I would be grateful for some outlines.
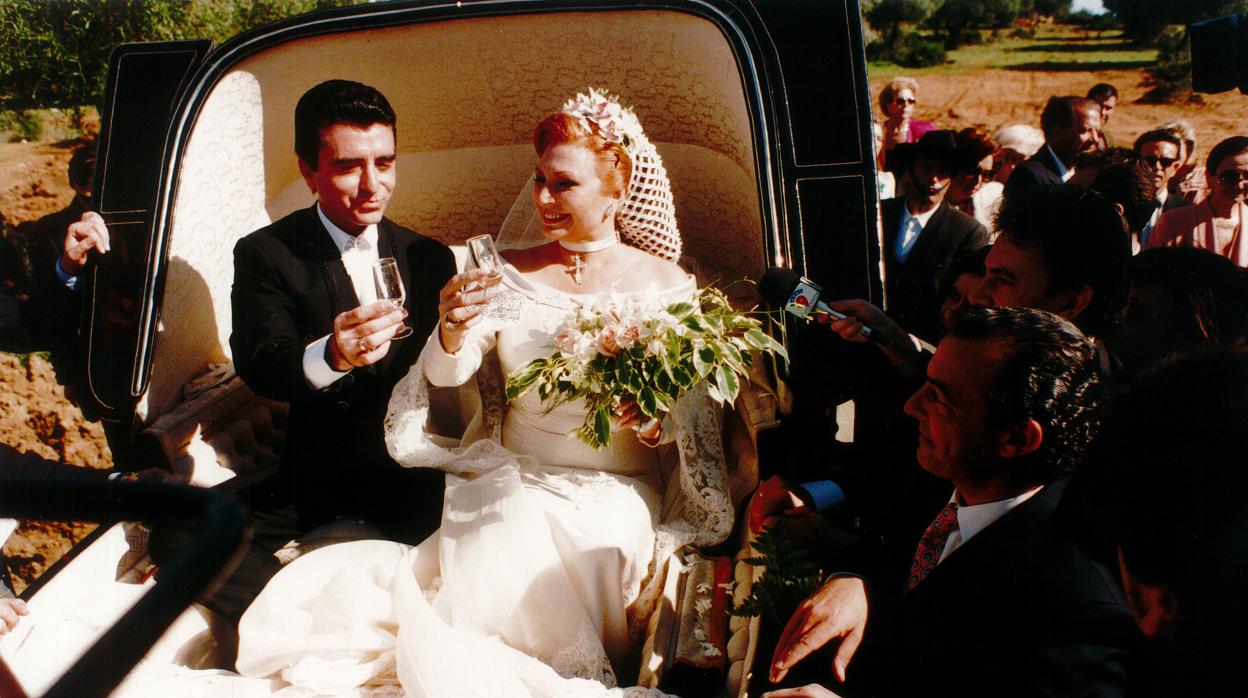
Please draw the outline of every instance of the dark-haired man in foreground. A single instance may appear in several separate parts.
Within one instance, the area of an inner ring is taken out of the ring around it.
[[[302,96],[295,109],[295,148],[303,179],[318,200],[315,205],[295,212],[241,239],[235,247],[235,274],[232,292],[233,330],[230,341],[237,373],[256,393],[291,403],[283,467],[301,533],[340,520],[368,522],[380,535],[410,543],[419,542],[439,525],[442,492],[441,473],[400,467],[386,453],[383,422],[392,388],[411,367],[436,323],[439,290],[455,272],[454,256],[446,246],[398,225],[383,216],[397,181],[396,115],[385,97],[373,87],[344,80],[331,80],[315,86]],[[395,257],[407,294],[402,308],[376,298],[371,263],[383,257]],[[251,598],[245,596],[224,610],[230,616],[241,612]],[[413,328],[414,336],[399,341],[393,338],[404,322]],[[258,574],[262,583],[277,567],[270,559],[269,569]]]
[[[908,401],[905,411],[918,421],[920,437],[916,460],[926,473],[948,483],[933,502],[900,490],[894,500],[894,514],[877,534],[849,555],[855,560],[797,608],[774,652],[771,678],[777,682],[800,660],[826,644],[834,643],[833,675],[846,695],[1078,695],[1115,696],[1123,693],[1125,649],[1132,638],[1130,615],[1111,572],[1080,547],[1080,532],[1057,514],[1069,469],[1078,464],[1098,424],[1098,376],[1094,346],[1073,325],[1049,313],[1026,309],[1000,308],[971,310],[950,329],[927,367],[927,381]],[[826,689],[810,687],[792,695],[827,695]]]

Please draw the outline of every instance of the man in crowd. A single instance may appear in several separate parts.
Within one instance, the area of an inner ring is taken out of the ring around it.
[[[1132,635],[1130,616],[1114,577],[1102,562],[1089,557],[1080,545],[1080,530],[1057,514],[1068,473],[1080,460],[1098,424],[1096,350],[1074,326],[1050,313],[1025,308],[976,309],[960,318],[940,344],[927,369],[927,381],[908,401],[905,411],[919,422],[917,460],[923,471],[947,483],[932,502],[930,487],[897,490],[887,525],[848,554],[849,563],[800,606],[784,630],[774,652],[771,679],[779,682],[794,665],[824,645],[836,647],[831,671],[847,695],[1121,695],[1126,651]]]
[[[258,394],[292,403],[282,468],[297,519],[292,533],[303,534],[326,524],[364,521],[379,535],[415,544],[434,530],[440,521],[442,489],[440,472],[399,467],[387,454],[383,424],[391,389],[410,368],[436,323],[439,290],[456,271],[453,256],[448,247],[398,225],[383,216],[396,182],[396,117],[387,99],[374,88],[346,80],[329,80],[303,94],[295,109],[295,148],[303,178],[318,200],[314,206],[295,212],[241,239],[236,246],[231,345],[238,375]],[[260,531],[239,577],[240,593],[217,598],[217,607],[229,616],[238,616],[278,565],[270,552],[291,536],[279,528],[270,535]],[[404,307],[377,298],[372,273],[373,261],[387,257],[396,259],[407,293]],[[415,338],[398,340],[393,337],[406,320],[414,330]]]
[[[80,298],[76,293],[77,279],[93,250],[101,253],[107,250],[107,230],[102,240],[91,240],[93,244],[66,249],[66,237],[71,225],[78,223],[89,210],[96,157],[96,144],[88,143],[78,147],[71,157],[68,167],[68,181],[74,193],[70,203],[61,210],[17,227],[16,234],[23,242],[29,261],[30,283],[20,310],[21,322],[29,339],[26,350],[49,351],[60,382],[65,385],[71,399],[81,383],[74,360],[74,344],[81,307]]]
[[[1172,132],[1164,130],[1152,130],[1141,135],[1136,141],[1134,146],[1142,164],[1151,174],[1154,187],[1156,204],[1148,222],[1140,229],[1140,248],[1146,248],[1152,231],[1161,214],[1179,208],[1189,206],[1193,203],[1186,198],[1171,195],[1169,190],[1170,182],[1181,165],[1180,153],[1182,149],[1182,141]]]
[[[1100,144],[1101,148],[1113,147],[1106,130],[1116,109],[1119,99],[1118,90],[1112,85],[1108,83],[1099,83],[1090,88],[1086,98],[1099,104],[1101,120]]]
[[[1049,311],[1074,323],[1088,336],[1099,336],[1120,322],[1127,300],[1130,245],[1122,216],[1107,199],[1095,192],[1078,187],[1066,186],[1026,192],[1005,201],[998,219],[999,236],[986,260],[986,274],[978,288],[969,295],[972,304],[983,307],[1025,307]]]
[[[950,206],[944,201],[959,154],[954,131],[933,131],[926,134],[915,144],[898,145],[896,155],[903,163],[911,185],[904,197],[886,200],[880,204],[884,239],[885,268],[892,314],[904,328],[926,338],[933,338],[937,332],[936,321],[940,307],[939,284],[952,259],[963,252],[984,247],[989,243],[988,233],[982,224]]]
[[[1248,495],[1248,474],[1242,463],[1248,439],[1248,355],[1241,349],[1222,348],[1183,355],[1131,382],[1129,398],[1116,402],[1088,465],[1106,470],[1100,499],[1110,528],[1116,531],[1121,574],[1128,602],[1146,642],[1128,674],[1132,696],[1230,696],[1243,694],[1242,664],[1248,645],[1243,629],[1248,621],[1248,607],[1243,603],[1244,581],[1248,576],[1248,516],[1242,504]]]
[[[1100,147],[1101,109],[1097,103],[1089,99],[1068,96],[1050,98],[1041,116],[1041,125],[1045,138],[1045,145],[1033,156],[1015,168],[1006,186],[1004,194],[1007,199],[1021,192],[1030,190],[1042,185],[1056,185],[1068,181],[1073,174],[1075,159],[1080,153]]]

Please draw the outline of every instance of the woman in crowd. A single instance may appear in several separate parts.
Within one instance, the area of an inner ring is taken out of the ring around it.
[[[1199,166],[1196,150],[1197,144],[1195,130],[1187,120],[1175,120],[1161,125],[1157,129],[1171,133],[1181,141],[1181,145],[1179,156],[1181,164],[1175,175],[1171,177],[1169,184],[1170,194],[1191,200],[1194,203],[1198,203],[1204,199],[1207,194],[1207,184],[1204,169]]]
[[[1036,127],[1024,124],[1012,124],[999,129],[993,136],[998,145],[997,166],[995,181],[1004,185],[1008,180],[1015,166],[1033,156],[1044,145],[1044,134]]]
[[[1149,241],[1149,247],[1186,246],[1203,248],[1225,257],[1241,267],[1248,266],[1248,244],[1244,229],[1248,222],[1248,136],[1235,136],[1222,141],[1213,148],[1207,160],[1205,172],[1210,192],[1205,200],[1196,205],[1170,211],[1161,216]]]
[[[883,147],[878,154],[880,168],[884,167],[887,161],[887,155],[897,144],[917,142],[922,135],[934,129],[933,123],[912,118],[917,103],[918,83],[913,78],[897,77],[890,81],[881,91],[879,97],[879,105],[884,117],[883,125]]]
[[[997,143],[986,133],[973,128],[966,128],[956,134],[958,161],[944,202],[979,221],[991,232],[996,211],[1005,186],[994,180]]]

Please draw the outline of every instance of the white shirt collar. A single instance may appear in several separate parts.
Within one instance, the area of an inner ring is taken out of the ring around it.
[[[1041,491],[1043,486],[1028,491],[1012,498],[975,505],[961,504],[956,491],[949,501],[959,503],[957,510],[958,529],[950,534],[941,556],[941,562],[958,547],[965,543],[971,538],[1001,518],[1010,511],[1028,500]]]
[[[1046,141],[1045,146],[1057,167],[1059,175],[1063,182],[1067,182],[1074,174],[1073,169],[1067,168],[1062,161],[1056,154],[1048,143]]]
[[[324,213],[318,201],[316,208],[318,217],[340,252],[344,252],[356,237],[349,234],[332,222]],[[378,235],[376,224],[371,224],[359,235],[369,242],[374,249],[377,245]]]
[[[1165,204],[1168,198],[1168,190],[1166,187],[1162,187],[1156,194],[1156,200],[1159,207],[1164,207]]]
[[[930,219],[935,213],[939,209],[939,205],[924,213],[920,214],[914,214],[909,211],[908,203],[903,202],[903,210],[902,223],[903,229],[909,219],[913,218],[918,221],[920,228],[925,228]]]

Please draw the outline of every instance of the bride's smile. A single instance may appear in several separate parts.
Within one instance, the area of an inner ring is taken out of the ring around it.
[[[607,186],[600,171],[602,164],[591,149],[582,143],[561,143],[549,147],[541,157],[534,174],[534,204],[540,215],[543,235],[550,239],[571,242],[583,242],[615,236],[614,207],[623,192]]]

